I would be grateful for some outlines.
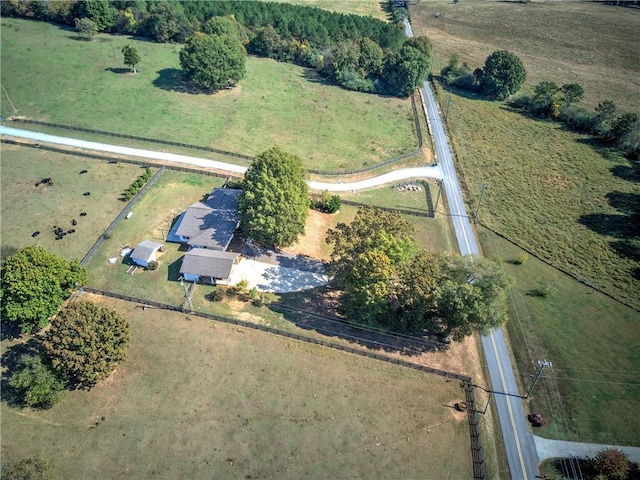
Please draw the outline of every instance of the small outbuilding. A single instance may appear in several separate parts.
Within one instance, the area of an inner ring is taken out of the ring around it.
[[[148,267],[150,262],[157,261],[156,254],[164,251],[164,245],[150,240],[145,240],[136,245],[130,255],[131,261],[135,264],[144,267]]]
[[[185,281],[214,284],[228,284],[232,268],[240,260],[240,253],[219,251],[202,248],[192,248],[184,256],[180,270],[180,273],[183,277]]]

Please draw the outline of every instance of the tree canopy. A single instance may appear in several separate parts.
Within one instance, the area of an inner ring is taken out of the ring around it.
[[[5,259],[2,266],[0,292],[0,310],[3,320],[17,323],[23,332],[32,332],[42,328],[47,325],[49,319],[69,296],[72,290],[86,283],[87,277],[86,270],[76,261],[70,262],[63,258],[48,252],[41,247],[31,246],[20,250]]]
[[[52,321],[44,342],[44,346],[53,368],[70,386],[88,388],[110,375],[117,365],[125,359],[130,338],[128,322],[116,312],[87,301],[70,303],[60,311]]]
[[[129,45],[125,45],[121,50],[123,54],[124,58],[124,64],[130,66],[131,66],[133,73],[137,73],[136,66],[140,61],[140,56],[136,48]]]
[[[440,258],[417,247],[412,238],[413,226],[398,214],[385,212],[373,207],[362,207],[351,224],[341,223],[327,233],[327,243],[334,245],[331,261],[325,269],[333,278],[333,285],[341,290],[343,311],[351,321],[376,325],[396,331],[421,334],[431,333],[459,340],[475,331],[502,325],[506,320],[506,291],[508,280],[500,265],[482,258],[453,256]]]
[[[17,370],[10,375],[8,382],[10,386],[16,390],[21,402],[28,406],[38,408],[48,408],[54,405],[60,397],[63,387],[62,383],[49,368],[40,355],[25,355],[21,357]]]
[[[412,94],[424,81],[428,74],[431,60],[422,50],[415,48],[409,44],[405,44],[399,52],[387,57],[382,77],[386,93],[402,97],[406,97]]]
[[[246,51],[236,36],[220,35],[209,35],[197,33],[186,42],[180,53],[180,63],[190,80],[204,87],[217,90],[233,86],[243,78],[246,72]]]
[[[244,175],[243,184],[243,194],[240,198],[239,211],[241,226],[246,236],[261,244],[272,246],[287,246],[293,244],[304,231],[310,205],[309,195],[301,159],[284,151],[278,147],[272,147],[256,157]]]
[[[520,59],[514,53],[504,50],[494,52],[487,57],[484,68],[481,75],[480,83],[483,93],[501,100],[505,99],[519,90],[526,78],[526,70]]]

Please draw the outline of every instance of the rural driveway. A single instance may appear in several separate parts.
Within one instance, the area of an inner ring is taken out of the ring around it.
[[[242,253],[243,257],[239,264],[234,266],[231,272],[230,284],[234,285],[243,280],[247,280],[249,289],[254,287],[259,291],[264,292],[283,293],[300,291],[325,285],[328,283],[328,278],[325,274],[322,262],[304,255],[292,255],[278,250],[258,247],[247,241]]]
[[[227,173],[244,174],[246,167],[208,159],[170,153],[128,147],[81,140],[3,126],[0,126],[0,135],[27,139],[38,142],[60,145],[83,149],[169,162],[179,164],[195,165],[199,167],[216,169]],[[439,166],[400,169],[372,178],[356,182],[343,183],[339,182],[320,182],[312,181],[308,182],[310,188],[314,190],[341,192],[359,190],[412,179],[427,178],[441,179],[442,173]]]

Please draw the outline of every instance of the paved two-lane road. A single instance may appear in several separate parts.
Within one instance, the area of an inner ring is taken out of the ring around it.
[[[442,170],[444,188],[461,255],[478,255],[479,251],[459,185],[452,157],[439,111],[429,84],[425,82],[422,88],[423,104],[431,128],[439,164]],[[538,461],[534,440],[528,426],[521,399],[516,396],[498,394],[494,396],[512,479],[517,480],[532,480],[539,476]],[[493,389],[497,392],[509,393],[515,395],[519,394],[514,372],[502,330],[497,328],[482,337],[483,350]],[[408,37],[413,36],[409,22],[405,20],[405,30]]]

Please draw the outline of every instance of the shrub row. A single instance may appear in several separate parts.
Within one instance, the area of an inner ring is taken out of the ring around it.
[[[123,197],[125,201],[127,201],[134,197],[138,192],[151,178],[153,174],[152,169],[147,167],[144,174],[140,175],[129,187],[128,189],[124,191]]]

